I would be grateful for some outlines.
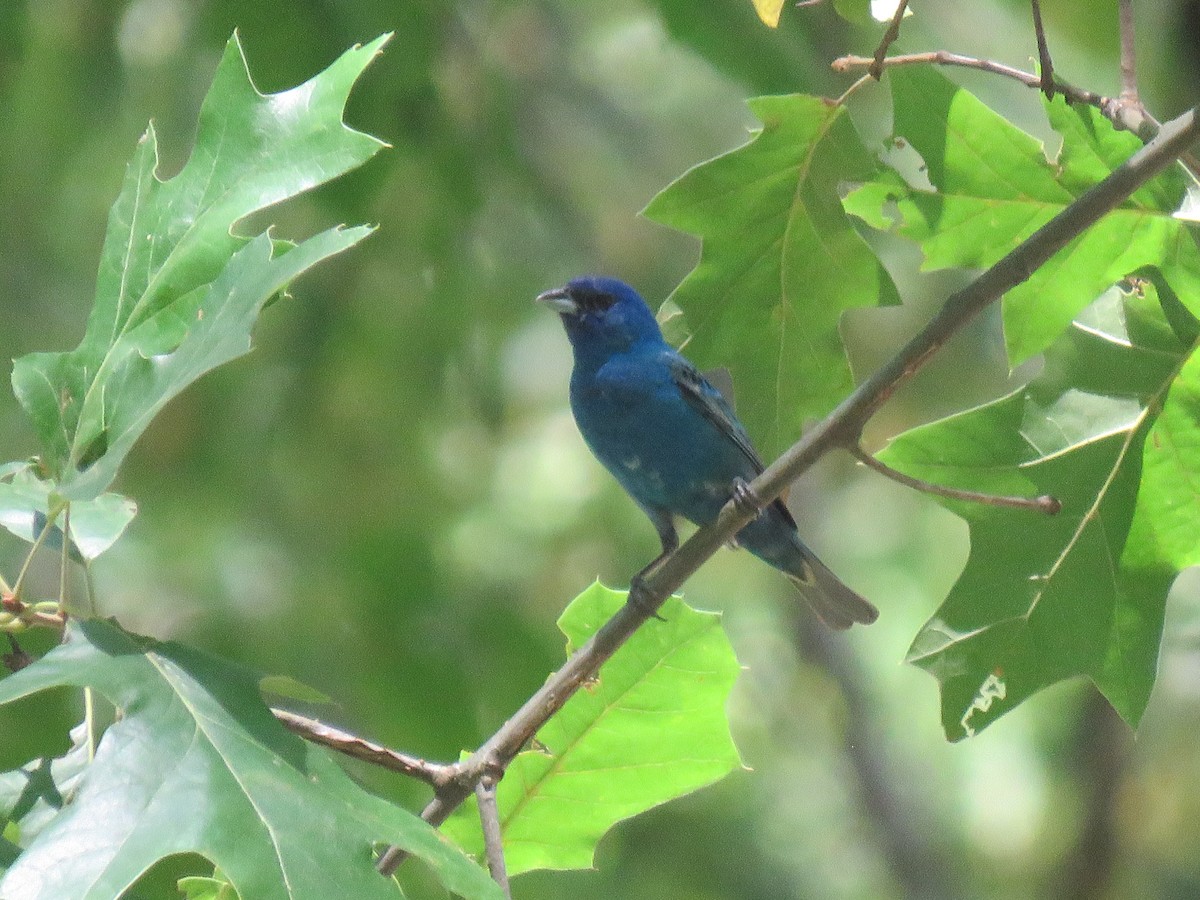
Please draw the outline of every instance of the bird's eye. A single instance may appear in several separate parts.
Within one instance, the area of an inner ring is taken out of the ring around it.
[[[584,312],[598,312],[606,310],[615,303],[615,297],[609,292],[589,288],[575,291],[572,297]]]

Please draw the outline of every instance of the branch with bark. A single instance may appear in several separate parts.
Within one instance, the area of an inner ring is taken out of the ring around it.
[[[1164,125],[1156,138],[965,288],[950,297],[936,315],[900,351],[749,485],[752,492],[764,503],[770,502],[825,454],[833,450],[857,448],[865,423],[958,332],[1004,293],[1027,279],[1054,255],[1200,140],[1200,107]],[[515,756],[568,700],[677,589],[755,516],[755,511],[731,500],[722,510],[716,522],[702,528],[631,588],[630,601],[602,626],[499,730],[464,762],[450,766],[450,776],[421,814],[426,821],[438,826],[473,793],[483,776],[502,774]],[[405,857],[401,848],[390,848],[378,862],[379,871],[390,875]]]

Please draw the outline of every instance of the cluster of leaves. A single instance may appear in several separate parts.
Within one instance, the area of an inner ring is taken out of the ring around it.
[[[1062,513],[1051,519],[1028,511],[942,501],[970,524],[972,550],[967,566],[947,599],[916,637],[908,658],[941,682],[944,727],[951,740],[970,735],[1048,684],[1079,674],[1089,676],[1130,723],[1137,724],[1153,687],[1167,591],[1180,569],[1197,563],[1195,491],[1189,473],[1199,469],[1195,363],[1200,267],[1195,225],[1180,216],[1190,182],[1181,168],[1154,179],[1003,298],[1003,321],[1011,363],[1045,353],[1044,372],[1013,395],[897,436],[880,458],[908,474],[948,486],[1004,495],[1051,495],[1062,501]],[[703,365],[728,365],[744,395],[756,398],[744,417],[751,432],[773,453],[781,449],[808,416],[826,414],[844,395],[851,376],[836,331],[840,311],[851,306],[894,301],[896,291],[847,215],[920,244],[926,267],[976,269],[992,265],[1130,156],[1141,144],[1090,107],[1069,107],[1061,98],[1045,104],[1050,124],[1064,138],[1059,158],[1049,161],[1039,143],[931,69],[891,71],[895,135],[924,158],[921,174],[875,166],[841,108],[804,95],[753,100],[763,130],[747,145],[688,173],[648,205],[646,215],[704,238],[702,261],[672,296],[693,332],[688,351]],[[845,183],[858,186],[839,200]]]
[[[263,684],[251,674],[192,648],[133,635],[116,625],[75,611],[59,647],[0,682],[0,705],[52,688],[71,687],[104,697],[119,714],[103,734],[94,715],[73,731],[70,752],[0,775],[0,892],[5,897],[118,897],[167,855],[196,853],[214,864],[213,874],[184,877],[178,889],[194,898],[325,896],[333,881],[349,897],[397,896],[397,884],[374,871],[373,848],[395,843],[429,864],[446,888],[465,897],[496,897],[500,891],[482,868],[412,813],[364,792],[327,754],[280,727],[261,696]],[[369,228],[334,228],[297,244],[235,231],[246,216],[335,177],[373,156],[381,142],[343,126],[341,114],[353,84],[387,38],[350,50],[325,71],[296,89],[264,97],[253,87],[236,37],[229,42],[201,114],[195,149],[181,173],[160,181],[153,129],[140,143],[109,221],[94,305],[82,343],[70,353],[37,353],[17,361],[12,380],[43,442],[40,457],[0,467],[0,524],[32,546],[60,550],[64,562],[89,563],[117,539],[137,511],[131,501],[107,491],[126,455],[160,408],[205,372],[248,351],[257,316],[298,274],[366,237]],[[675,603],[667,626],[640,635],[613,658],[602,679],[570,702],[514,765],[500,797],[513,871],[590,865],[595,844],[614,822],[720,778],[738,764],[723,710],[738,667],[717,618]],[[572,647],[580,645],[626,598],[596,585],[566,609],[561,623]],[[66,603],[66,575],[57,598],[35,602],[4,580],[6,630],[25,628],[31,611],[60,610]],[[478,850],[478,827],[466,809],[446,827],[468,850]]]
[[[971,526],[972,556],[949,597],[914,640],[909,658],[940,679],[945,730],[952,739],[972,734],[1047,684],[1079,674],[1090,676],[1129,721],[1138,721],[1153,683],[1166,594],[1178,570],[1195,562],[1195,505],[1188,475],[1198,460],[1195,290],[1200,264],[1192,226],[1176,215],[1189,186],[1182,174],[1168,171],[1004,298],[1004,323],[1012,362],[1044,354],[1043,373],[1011,396],[899,435],[883,455],[896,468],[937,483],[1001,494],[1053,494],[1063,505],[1059,516],[944,501]],[[928,182],[914,183],[863,145],[843,106],[809,95],[761,97],[750,104],[764,125],[748,145],[690,171],[651,203],[646,215],[704,239],[702,261],[672,296],[692,331],[689,351],[701,364],[728,366],[746,398],[744,420],[770,454],[794,440],[805,420],[830,410],[854,384],[837,331],[843,310],[899,300],[889,275],[859,231],[872,226],[918,242],[930,268],[979,268],[993,263],[1128,157],[1138,144],[1092,111],[1050,101],[1045,112],[1065,143],[1052,163],[1037,143],[939,75],[911,69],[891,76],[897,134],[923,157]],[[71,752],[0,775],[0,893],[7,897],[120,895],[166,855],[200,853],[219,870],[179,885],[190,896],[321,896],[333,880],[355,897],[395,896],[397,888],[372,869],[372,846],[392,841],[426,861],[449,889],[469,898],[498,894],[483,870],[416,817],[364,792],[326,754],[280,728],[250,674],[194,650],[129,634],[113,623],[82,617],[70,622],[62,645],[0,683],[0,704],[63,685],[99,693],[121,713],[100,736],[92,719],[75,732]],[[362,164],[381,144],[340,121],[347,95],[385,39],[351,50],[304,86],[265,97],[254,88],[234,38],[203,106],[194,153],[178,176],[159,181],[153,130],[140,143],[110,218],[91,317],[76,350],[22,357],[13,373],[14,389],[43,443],[38,458],[0,466],[0,524],[24,541],[85,565],[115,542],[136,511],[130,500],[107,492],[122,462],[158,410],[205,372],[248,351],[256,317],[297,275],[366,237],[368,228],[334,228],[296,244],[235,230],[246,217]],[[611,824],[720,778],[739,763],[722,710],[738,667],[716,618],[671,601],[664,622],[638,632],[513,762],[497,793],[510,871],[586,866]],[[626,599],[595,584],[569,607],[560,621],[571,651]],[[471,853],[480,851],[479,829],[468,805],[446,824],[446,834]],[[14,631],[35,608],[16,578],[0,623]],[[837,4],[844,15],[865,15],[865,1]]]

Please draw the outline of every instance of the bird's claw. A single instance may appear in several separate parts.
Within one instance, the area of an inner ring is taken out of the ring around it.
[[[668,621],[657,612],[660,605],[653,602],[645,585],[644,577],[648,570],[654,568],[654,563],[640,572],[631,580],[627,603],[641,614],[647,618],[654,618],[663,622]]]
[[[738,476],[733,482],[732,491],[732,499],[739,512],[759,514],[762,510],[763,504],[748,482]]]

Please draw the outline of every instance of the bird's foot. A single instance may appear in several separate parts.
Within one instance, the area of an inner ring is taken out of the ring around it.
[[[641,570],[631,579],[627,602],[631,606],[646,618],[654,618],[663,622],[668,621],[657,612],[662,603],[654,601],[645,583],[645,579],[658,565],[663,557],[660,557]]]
[[[758,496],[744,479],[737,477],[733,481],[731,498],[739,512],[759,514],[763,508],[762,502]]]

